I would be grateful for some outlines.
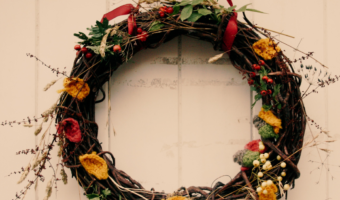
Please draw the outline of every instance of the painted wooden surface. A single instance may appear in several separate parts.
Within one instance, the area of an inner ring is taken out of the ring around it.
[[[181,36],[154,50],[141,51],[129,62],[120,67],[105,87],[106,93],[110,90],[110,112],[108,98],[103,102],[96,105],[96,117],[99,127],[99,137],[104,149],[112,151],[117,161],[117,168],[122,169],[149,189],[153,187],[159,191],[172,192],[181,186],[202,185],[211,185],[214,180],[223,175],[229,175],[233,177],[240,167],[231,161],[233,153],[244,146],[246,142],[258,137],[257,131],[251,124],[251,119],[260,109],[259,104],[251,111],[252,93],[240,74],[231,66],[227,56],[218,64],[208,64],[207,59],[217,54],[209,43]],[[0,122],[7,120],[20,120],[27,117],[38,116],[55,102],[58,96],[56,91],[62,87],[61,80],[46,92],[42,89],[52,80],[58,78],[45,67],[26,56],[26,53],[34,54],[46,63],[61,70],[70,71],[75,54],[73,47],[77,40],[72,33],[84,31],[105,13],[123,4],[133,2],[127,0],[121,1],[105,0],[100,1],[82,0],[64,1],[41,0],[9,1],[1,0],[0,5],[2,46],[0,56],[1,60],[0,83],[1,87]],[[251,3],[253,7],[269,14],[247,13],[249,19],[258,25],[294,36],[294,39],[273,34],[279,39],[305,52],[313,51],[316,58],[328,66],[333,75],[340,74],[337,61],[339,41],[338,8],[340,3],[335,1],[306,1],[239,0],[233,3],[239,6]],[[296,182],[295,189],[289,193],[289,199],[338,199],[340,196],[336,189],[340,179],[339,157],[340,151],[338,142],[324,147],[334,150],[326,161],[326,154],[313,148],[305,149],[299,165],[302,175]],[[2,157],[0,186],[3,199],[12,199],[27,183],[15,184],[21,175],[15,174],[7,175],[26,166],[31,155],[15,155],[17,151],[34,147],[41,139],[33,136],[34,128],[14,127],[0,127]],[[339,140],[338,118],[339,109],[338,102],[340,86],[336,83],[305,99],[307,114],[335,138]],[[69,183],[65,187],[60,181],[50,199],[87,199],[82,194],[82,190],[68,171]],[[51,168],[45,171],[46,182],[39,182],[37,190],[31,189],[25,199],[44,199],[46,184],[54,172]],[[303,56],[282,43],[280,45],[288,56],[298,58]],[[319,132],[314,125],[310,125],[310,130],[307,126],[306,141]],[[218,181],[227,182],[230,178],[222,177]],[[304,81],[303,91],[309,84]],[[310,60],[306,64],[318,65]],[[51,164],[56,164],[57,160],[53,159]],[[320,164],[320,159],[325,161],[324,165]],[[178,60],[170,63],[166,60]],[[125,18],[121,16],[116,22]],[[238,19],[243,21],[241,14]],[[300,65],[295,65],[296,71]],[[228,4],[220,0],[223,5]]]

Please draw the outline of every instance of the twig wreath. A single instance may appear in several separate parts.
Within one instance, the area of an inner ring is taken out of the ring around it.
[[[70,75],[56,71],[56,73],[65,75],[64,84],[58,103],[41,115],[45,122],[56,113],[57,133],[53,134],[53,141],[40,153],[37,147],[33,166],[29,165],[23,173],[20,183],[32,168],[38,178],[47,161],[55,142],[60,148],[59,154],[62,158],[62,178],[66,180],[64,167],[69,168],[89,199],[124,199],[131,200],[144,199],[157,200],[166,199],[170,200],[199,199],[247,199],[274,200],[287,194],[287,190],[294,187],[294,181],[301,175],[297,165],[300,159],[306,125],[306,114],[300,90],[302,77],[294,71],[291,60],[284,55],[277,43],[268,30],[255,26],[246,18],[245,11],[261,12],[244,6],[236,11],[231,0],[227,0],[230,6],[226,8],[220,5],[214,0],[185,0],[178,2],[172,0],[162,1],[160,6],[149,9],[142,7],[143,3],[151,4],[160,0],[140,0],[136,7],[130,4],[124,5],[104,15],[102,20],[90,28],[89,36],[81,32],[74,35],[82,40],[75,48],[77,52]],[[142,185],[123,171],[115,167],[116,161],[113,153],[103,150],[98,139],[98,126],[95,120],[95,104],[105,100],[105,93],[102,87],[120,65],[127,61],[141,49],[156,48],[180,35],[184,35],[211,42],[215,50],[224,52],[211,58],[208,62],[214,62],[227,53],[233,66],[247,79],[252,91],[256,91],[255,102],[262,99],[262,110],[254,117],[253,122],[261,136],[261,140],[255,140],[245,144],[245,148],[236,152],[233,158],[241,167],[240,172],[228,183],[217,182],[213,187],[201,186],[182,187],[172,194],[144,189]],[[107,22],[117,16],[129,14],[128,19],[112,26]],[[247,25],[237,21],[237,15],[242,12]],[[52,179],[48,185],[45,200],[51,195]],[[314,59],[311,52],[302,59],[309,58]],[[97,99],[100,93],[104,94],[102,99]],[[36,136],[41,130],[41,125],[36,131]],[[35,182],[31,180],[26,190]],[[47,86],[46,90],[55,83],[53,82]],[[147,12],[140,12],[143,8]]]

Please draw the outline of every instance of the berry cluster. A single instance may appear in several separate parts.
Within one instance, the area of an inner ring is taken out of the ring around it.
[[[172,14],[174,10],[172,7],[163,6],[162,8],[161,6],[158,12],[160,17],[163,18],[165,15],[165,13],[170,14]]]
[[[78,56],[78,55],[81,51],[85,56],[85,57],[89,59],[93,56],[91,52],[90,53],[86,47],[82,47],[82,49],[80,45],[75,45],[74,47],[75,51],[76,49],[77,51],[76,55]]]
[[[257,71],[261,70],[261,66],[264,66],[265,64],[265,63],[262,59],[261,61],[260,59],[259,64],[253,64],[252,68],[256,71]],[[252,78],[256,77],[256,73],[255,72],[251,72],[249,75],[250,79],[249,77],[248,82],[249,85],[253,85],[254,84],[254,80]],[[268,84],[273,84],[273,79],[269,78],[267,77],[269,76],[264,75],[262,78],[263,81]],[[269,90],[261,90],[260,94],[263,96],[270,95],[273,93],[271,89],[267,89]]]
[[[137,34],[138,32],[137,37],[140,41],[145,42],[147,37],[148,37],[148,32],[147,31],[143,31],[143,29],[139,27],[138,29],[137,27]]]

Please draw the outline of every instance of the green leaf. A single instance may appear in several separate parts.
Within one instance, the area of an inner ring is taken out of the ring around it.
[[[202,3],[204,1],[202,0],[193,0],[192,3],[192,5],[196,5]]]
[[[92,193],[94,194],[89,194],[85,195],[90,199],[93,200],[98,200],[94,198],[98,198],[98,199],[99,200],[99,196],[100,195],[96,194]]]
[[[101,191],[101,192],[104,196],[105,198],[110,195],[111,195],[111,191],[107,188],[106,189]]]
[[[280,84],[276,84],[274,87],[274,91],[272,95],[274,98],[280,91],[281,84],[280,86]]]
[[[235,6],[229,7],[225,10],[228,12],[232,12],[234,8],[235,9],[237,7],[236,4]]]
[[[191,5],[186,5],[183,9],[181,13],[181,20],[183,21],[187,19],[191,16],[193,10],[193,6]]]
[[[266,14],[269,14],[255,9],[246,9],[246,11],[255,12]]]
[[[150,27],[149,31],[151,31],[149,32],[155,31],[160,29],[165,25],[160,23],[158,24],[153,25],[155,26]]]
[[[261,94],[257,94],[255,97],[255,101],[252,105],[251,108],[253,108],[257,102],[258,101],[262,98],[262,95]]]
[[[215,9],[215,14],[219,14],[221,11],[221,9]]]
[[[202,18],[202,15],[197,13],[198,12],[193,12],[189,18],[188,17],[187,21],[193,22],[197,21],[201,16]]]
[[[190,0],[184,0],[178,5],[180,6],[184,6],[192,3],[191,2]]]
[[[236,10],[236,12],[242,12],[246,11],[248,5],[252,4],[250,3],[251,4],[246,4],[246,5],[241,7],[240,9]]]
[[[213,13],[209,10],[207,9],[206,9],[200,9],[199,8],[198,13],[202,15],[208,15]]]
[[[280,104],[278,104],[277,108],[280,109],[282,108],[282,105]]]
[[[170,14],[170,16],[178,14],[180,10],[180,6],[179,5],[175,5],[173,8],[173,12],[174,13]]]
[[[255,87],[252,86],[250,87],[251,91],[257,91]]]
[[[271,109],[272,107],[272,105],[263,105],[262,108],[264,108],[265,111],[267,111]]]
[[[107,18],[105,18],[103,19],[103,23],[102,23],[104,28],[108,28],[109,24],[109,22]]]

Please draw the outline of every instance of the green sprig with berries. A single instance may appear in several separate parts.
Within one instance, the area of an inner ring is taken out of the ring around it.
[[[269,95],[275,101],[273,105],[272,104],[268,105],[263,104],[262,108],[263,107],[265,111],[266,111],[270,110],[273,106],[274,104],[280,110],[282,106],[279,102],[276,97],[278,94],[280,90],[281,85],[279,84],[272,84],[274,83],[273,79],[268,77],[268,73],[271,71],[265,69],[264,64],[265,64],[263,60],[259,60],[259,64],[253,64],[253,69],[258,72],[259,78],[260,76],[259,83],[251,79],[256,77],[256,73],[252,71],[249,75],[248,84],[254,86],[251,86],[251,90],[257,92],[257,93],[254,98],[255,102],[253,103],[251,108],[252,108],[256,105],[257,101],[258,101],[264,97]]]

